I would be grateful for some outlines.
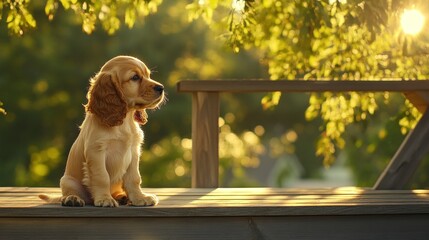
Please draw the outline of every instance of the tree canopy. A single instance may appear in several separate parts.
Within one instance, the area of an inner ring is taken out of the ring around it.
[[[293,1],[257,0],[246,1],[240,0],[229,2],[206,0],[208,1],[196,1],[189,6],[193,17],[202,17],[209,24],[218,23],[223,31],[225,39],[236,52],[242,49],[256,49],[260,51],[267,66],[271,80],[303,79],[330,80],[365,80],[388,79],[410,80],[427,79],[429,75],[429,31],[423,31],[417,35],[407,35],[405,30],[418,23],[411,22],[401,28],[401,18],[404,12],[411,9],[418,10],[425,14],[429,13],[429,3],[425,1],[393,0],[331,0],[311,1],[301,0]],[[349,124],[365,119],[374,113],[378,107],[375,94],[352,93],[341,94],[324,93],[311,95],[306,115],[308,121],[320,116],[325,123],[323,127],[324,130],[317,144],[317,154],[324,156],[324,161],[328,166],[334,159],[335,146],[343,148],[345,144],[343,134]],[[399,121],[404,131],[413,127],[419,114],[407,101],[403,110],[407,112],[407,116]],[[274,93],[264,98],[261,102],[267,107],[277,105],[281,93]],[[216,14],[226,8],[230,9],[228,17]]]
[[[62,10],[74,12],[77,18],[81,23],[83,31],[89,34],[94,31],[97,23],[100,23],[103,29],[110,34],[115,33],[120,27],[122,23],[131,28],[134,26],[136,20],[146,16],[157,11],[158,6],[163,0],[120,0],[116,1],[108,0],[93,1],[71,0],[46,0],[44,6],[44,11],[49,20],[53,20],[61,6]],[[0,13],[4,12],[4,14],[0,15],[0,19],[6,17],[7,27],[12,33],[22,35],[26,30],[37,27],[37,22],[32,11],[35,9],[35,5],[42,5],[43,3],[38,1],[24,0],[2,0],[0,3]]]

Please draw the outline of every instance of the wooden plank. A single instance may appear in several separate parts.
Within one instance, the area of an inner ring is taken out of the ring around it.
[[[429,204],[409,204],[405,203],[401,204],[355,204],[351,203],[335,204],[323,204],[289,205],[285,204],[281,205],[263,204],[259,205],[251,204],[244,204],[240,205],[234,204],[220,204],[219,203],[209,206],[179,205],[148,207],[137,207],[123,206],[116,208],[103,208],[91,206],[79,207],[75,208],[69,207],[63,207],[59,205],[43,205],[27,207],[0,207],[0,218],[11,217],[77,217],[104,217],[127,217],[131,218],[136,217],[220,217],[227,216],[231,217],[254,216],[269,216],[273,217],[280,216],[301,216],[364,215],[370,214],[375,215],[419,214],[429,214]]]
[[[379,206],[386,205],[394,206],[392,205],[400,206],[413,205],[417,206],[422,205],[429,205],[429,201],[420,199],[395,199],[393,195],[391,199],[377,199],[355,198],[339,198],[335,199],[331,198],[321,199],[271,199],[273,198],[265,199],[180,199],[176,198],[172,199],[160,199],[161,203],[156,208],[187,207],[187,208],[226,207],[234,206],[235,207],[253,207],[251,206],[261,207],[265,206],[270,207],[301,207],[316,206],[320,207],[325,206]],[[50,208],[61,205],[59,203],[47,205],[35,199],[24,201],[17,199],[14,201],[5,201],[2,206],[2,208],[17,208],[40,207],[50,207]],[[21,203],[16,203],[17,200]]]
[[[386,209],[387,206],[394,206],[406,209],[414,208],[423,210],[428,209],[429,201],[423,201],[418,199],[408,200],[371,200],[355,198],[351,198],[349,199],[340,199],[334,200],[330,199],[292,200],[276,200],[272,199],[264,200],[251,200],[239,199],[233,200],[217,199],[203,200],[177,199],[173,200],[169,199],[159,199],[163,202],[155,207],[158,212],[160,209],[187,208],[191,209],[206,208],[227,208],[232,207],[237,208],[250,207],[263,208],[261,207],[274,208],[291,208],[293,207],[298,209],[312,207],[320,209],[313,213],[320,212],[323,208],[334,207],[338,209],[350,206],[354,207],[377,208]],[[12,202],[6,202],[2,207],[6,211],[12,212],[18,209],[22,209],[31,207],[46,208],[61,208],[60,203],[47,205],[36,201],[24,201],[19,204]],[[94,206],[86,206],[90,208]],[[131,206],[123,206],[127,208]],[[145,211],[153,211],[152,209]]]
[[[359,216],[329,216],[265,217],[222,217],[210,218],[206,217],[192,218],[79,218],[8,218],[0,219],[0,236],[6,239],[133,239],[223,239],[227,240],[246,239],[295,239],[299,240],[316,239],[332,239],[357,240],[366,239],[370,240],[387,239],[426,239],[429,233],[427,226],[429,220],[428,215],[398,215],[394,216],[372,215],[363,215]]]
[[[245,220],[236,218],[221,221],[215,218],[113,218],[90,218],[26,218],[16,219],[12,218],[0,219],[0,238],[9,239],[122,239],[211,239],[253,239],[248,231],[243,231],[249,225]],[[226,229],[229,234],[224,234]]]
[[[167,197],[186,198],[223,198],[227,199],[248,198],[252,199],[269,198],[281,198],[285,197],[292,198],[326,198],[333,197],[337,198],[350,197],[383,198],[389,198],[394,195],[397,198],[408,198],[412,197],[421,198],[429,198],[429,190],[384,190],[376,191],[369,189],[364,189],[354,188],[346,190],[342,188],[326,189],[309,189],[293,190],[274,188],[245,188],[241,189],[233,188],[225,188],[209,189],[199,188],[195,189],[155,188],[153,189],[141,189],[145,192],[155,193],[160,197],[169,198]],[[51,188],[43,189],[42,188],[37,191],[29,191],[24,188],[17,187],[14,191],[2,191],[0,187],[0,199],[13,197],[22,198],[32,198],[36,197],[40,194],[47,194],[53,196],[60,196],[59,188],[56,190],[52,190]]]
[[[381,92],[385,91],[392,92],[429,92],[429,80],[401,81],[386,81],[382,80],[376,81],[367,80],[353,81],[328,81],[280,80],[276,81],[268,80],[187,80],[185,81],[180,81],[177,86],[177,90],[180,92],[228,92],[235,93],[258,92],[273,92],[277,91],[288,92],[345,92],[350,91]]]
[[[327,217],[313,216],[298,217],[253,218],[254,228],[262,237],[258,239],[339,239],[343,240],[360,239],[370,240],[391,239],[426,239],[428,235],[429,230],[425,224],[428,220],[426,216],[412,215],[394,216],[372,215],[364,216],[331,216]]]
[[[387,205],[383,204],[375,205],[359,205],[355,204],[333,205],[298,205],[284,206],[262,205],[261,206],[249,205],[238,206],[236,205],[218,205],[197,207],[186,205],[182,205],[163,207],[131,207],[103,208],[88,206],[77,208],[63,207],[56,205],[49,207],[34,207],[20,208],[6,207],[0,210],[0,219],[10,217],[18,218],[29,217],[59,217],[70,218],[81,217],[110,218],[117,218],[122,217],[127,218],[150,217],[241,217],[264,216],[276,217],[281,216],[335,216],[352,215],[356,216],[363,215],[389,215],[412,214],[429,214],[429,209],[428,204],[413,205],[405,204],[395,204]]]
[[[314,206],[321,207],[334,207],[357,206],[367,207],[382,206],[403,206],[407,209],[407,206],[418,207],[425,205],[429,205],[429,200],[412,199],[408,200],[400,199],[367,199],[363,198],[335,199],[290,199],[286,200],[276,199],[226,199],[176,199],[160,199],[161,203],[156,207],[158,210],[162,208],[174,208],[178,207],[187,208],[203,208],[220,207],[220,208],[231,207],[308,207]],[[51,208],[60,207],[59,203],[48,205],[39,201],[41,200],[29,200],[27,201],[23,201],[18,204],[16,202],[8,201],[3,204],[1,208],[9,208],[7,209],[2,209],[2,211],[12,211],[11,208],[23,208],[36,207]]]
[[[219,152],[218,148],[219,136],[219,130],[218,123],[220,103],[219,102],[219,94],[210,92],[198,92],[193,94],[192,109],[192,187],[200,187],[212,188],[218,186],[219,164]]]
[[[429,111],[426,111],[421,118],[413,130],[412,129],[404,140],[387,167],[381,175],[374,186],[374,189],[403,189],[410,180],[417,169],[423,157],[428,153],[429,149]]]
[[[274,188],[241,189],[237,192],[233,192],[234,189],[188,189],[188,192],[183,189],[145,189],[145,191],[159,194],[160,204],[154,207],[140,207],[122,206],[118,208],[100,208],[92,206],[87,206],[80,208],[63,207],[58,204],[46,204],[36,196],[40,194],[58,193],[58,189],[46,188],[38,188],[38,191],[26,188],[0,188],[0,218],[9,217],[183,217],[258,216],[275,216],[344,215],[381,214],[429,214],[429,190],[420,190],[382,191],[354,188],[344,191],[334,189],[330,190],[311,189],[291,192]]]
[[[317,196],[338,196],[347,195],[376,197],[393,195],[398,196],[412,196],[429,197],[429,190],[425,189],[401,190],[379,190],[375,191],[369,188],[349,187],[327,188],[314,188],[303,189],[262,187],[264,188],[142,188],[142,191],[156,194],[160,196],[173,196],[177,197],[196,196],[264,196]],[[39,194],[46,194],[59,196],[61,192],[60,188],[46,188],[6,187],[0,187],[0,197],[10,194],[18,196],[36,196]]]
[[[349,200],[355,201],[378,202],[378,201],[391,202],[429,201],[429,195],[392,194],[384,194],[380,195],[372,194],[315,194],[299,195],[295,194],[273,195],[250,195],[245,194],[215,195],[165,195],[159,194],[157,195],[160,201],[191,201],[195,202],[198,201],[202,202],[215,201],[227,201],[231,202],[236,201],[255,201],[255,203],[260,203],[272,201],[273,202],[280,202],[291,201],[289,202],[326,201],[333,202]],[[0,201],[4,204],[8,202],[19,205],[29,202],[41,203],[39,198],[35,195],[29,195],[25,196],[21,194],[17,195],[7,194],[8,195],[0,194]]]
[[[158,195],[162,205],[176,204],[192,204],[207,205],[209,206],[214,203],[225,204],[229,203],[236,204],[275,204],[300,204],[325,203],[330,204],[347,202],[347,203],[376,204],[381,203],[410,203],[414,202],[419,203],[429,203],[429,196],[407,194],[407,195],[402,194],[398,195],[391,193],[392,194],[374,195],[367,194],[349,195],[334,194],[330,195],[259,195],[244,195],[240,194],[222,195],[198,195],[192,196],[188,195],[180,196],[181,195],[173,196]],[[23,196],[9,195],[7,196],[0,196],[0,201],[4,207],[7,204],[19,207],[19,206],[24,207],[28,204],[40,204],[44,203],[35,195]]]
[[[89,206],[73,208],[69,207],[63,207],[59,205],[43,205],[27,207],[0,207],[0,218],[11,217],[85,217],[102,218],[109,217],[113,218],[122,217],[219,217],[268,216],[272,217],[283,216],[326,216],[363,215],[369,214],[374,215],[420,214],[429,214],[429,205],[412,203],[406,204],[353,204],[349,203],[339,204],[287,205],[271,205],[267,204],[259,205],[243,204],[245,205],[221,204],[218,203],[211,206],[179,205],[148,207],[135,207],[123,206],[116,208],[104,208]]]

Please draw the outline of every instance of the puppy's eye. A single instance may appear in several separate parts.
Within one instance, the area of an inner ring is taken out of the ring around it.
[[[136,74],[130,79],[134,81],[138,81],[142,78],[137,74]]]

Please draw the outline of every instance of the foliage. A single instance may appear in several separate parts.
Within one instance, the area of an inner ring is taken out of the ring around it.
[[[95,30],[97,23],[100,23],[105,31],[111,34],[115,33],[120,27],[122,22],[130,28],[132,28],[137,20],[157,11],[157,7],[161,4],[162,0],[109,0],[95,1],[73,0],[47,0],[44,6],[44,11],[49,20],[53,20],[60,6],[67,11],[73,11],[81,23],[83,31],[89,34]],[[0,21],[2,18],[2,12],[5,11],[7,27],[12,33],[21,35],[29,29],[35,28],[37,23],[32,13],[33,9],[39,7],[40,2],[28,0],[0,0]]]
[[[393,0],[370,1],[366,0],[332,0],[310,1],[303,0],[291,1],[253,0],[213,1],[194,1],[190,6],[192,18],[202,17],[208,23],[219,22],[220,28],[224,30],[222,35],[237,53],[240,49],[258,49],[263,54],[271,79],[276,80],[282,79],[351,80],[395,79],[409,80],[414,79],[424,79],[429,77],[429,60],[427,51],[429,32],[425,31],[415,37],[405,35],[399,27],[399,18],[405,7],[419,9],[425,13],[429,13],[429,4],[425,1]],[[321,117],[324,122],[321,135],[317,144],[317,154],[324,157],[324,163],[329,166],[334,159],[335,148],[345,148],[344,133],[348,125],[354,122],[366,119],[368,115],[374,114],[378,107],[375,100],[376,95],[372,93],[365,94],[349,93],[339,94],[326,93],[312,95],[306,115],[308,120]],[[421,115],[415,110],[407,109],[411,118],[400,119],[401,126],[407,129],[413,127],[413,122]],[[267,95],[261,102],[268,107],[277,105],[280,93]],[[224,18],[220,17],[226,9],[232,9]]]
[[[394,156],[400,145],[405,138],[403,134],[404,129],[397,123],[402,119],[406,119],[407,112],[409,108],[404,105],[401,106],[403,114],[395,115],[398,111],[398,105],[404,101],[404,97],[395,95],[388,104],[384,104],[384,100],[380,98],[376,99],[381,109],[374,114],[368,117],[368,121],[363,124],[350,126],[347,130],[351,133],[346,138],[347,145],[344,151],[347,152],[348,164],[356,174],[353,175],[357,186],[366,187],[372,187],[381,173],[389,163],[390,159]],[[427,187],[428,179],[427,169],[429,162],[429,158],[425,157],[414,175],[414,179],[409,183],[407,187],[414,188],[423,188]]]
[[[2,0],[0,3],[0,21],[3,18],[2,14],[4,9],[7,13],[6,16],[6,20],[7,26],[13,33],[18,34],[23,34],[23,29],[26,28],[32,27],[32,28],[36,27],[36,22],[33,16],[28,9],[29,4],[31,0],[20,0],[16,1],[10,0]]]
[[[372,187],[380,174],[387,165],[404,138],[404,136],[401,132],[398,122],[404,115],[397,115],[398,107],[404,100],[402,96],[395,94],[391,96],[389,104],[385,104],[386,100],[379,96],[375,99],[380,109],[372,115],[368,116],[368,120],[364,124],[349,126],[348,129],[349,134],[346,138],[347,143],[344,151],[347,153],[348,163],[355,172],[360,174],[355,174],[354,178],[357,186],[368,187]],[[402,105],[400,110],[405,112],[406,106]]]
[[[151,146],[147,151],[143,151],[142,157],[141,170],[143,182],[144,186],[151,186],[168,187],[175,186],[190,187],[191,179],[192,139],[172,134]],[[220,150],[219,156],[220,160],[220,175],[221,185],[226,186],[230,185],[225,176],[231,174],[233,181],[240,181],[241,184],[250,184],[246,174],[246,168],[256,168],[259,164],[259,155],[264,152],[264,147],[260,142],[260,138],[252,131],[246,131],[239,135],[230,131],[230,125],[221,118],[222,123],[219,140]],[[160,165],[161,164],[166,171],[154,171],[155,167]]]

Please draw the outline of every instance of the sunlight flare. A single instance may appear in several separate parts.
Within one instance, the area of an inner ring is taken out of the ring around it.
[[[415,35],[421,32],[423,28],[425,22],[425,18],[422,13],[418,10],[414,9],[405,9],[401,17],[401,26],[405,34]]]
[[[245,7],[245,3],[247,3],[243,0],[233,0],[232,3],[232,9],[236,12],[244,12]]]

